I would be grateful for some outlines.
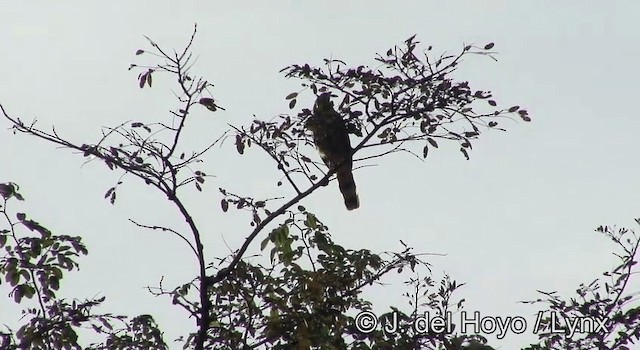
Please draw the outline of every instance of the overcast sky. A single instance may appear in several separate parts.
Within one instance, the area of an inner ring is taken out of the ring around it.
[[[480,135],[467,162],[454,144],[442,146],[423,163],[408,155],[394,155],[354,173],[362,207],[347,213],[335,185],[320,189],[303,203],[329,226],[336,242],[352,249],[366,248],[375,251],[400,249],[399,238],[419,251],[447,255],[430,259],[437,277],[444,272],[466,284],[457,296],[467,298],[466,311],[480,311],[483,316],[524,316],[532,325],[536,309],[516,302],[537,297],[536,289],[557,291],[569,298],[580,282],[589,282],[615,263],[610,242],[592,231],[601,223],[633,227],[633,219],[640,216],[640,166],[638,160],[640,119],[636,113],[639,47],[638,2],[542,1],[531,2],[501,1],[352,1],[296,2],[292,1],[192,2],[166,1],[69,1],[62,4],[49,1],[7,2],[0,3],[0,101],[11,114],[27,121],[37,118],[43,129],[53,125],[62,136],[79,143],[96,142],[102,126],[113,126],[128,120],[153,121],[170,119],[168,110],[176,108],[170,77],[155,77],[153,89],[138,89],[135,72],[126,70],[130,63],[156,63],[150,58],[133,56],[138,48],[146,49],[145,34],[166,48],[183,48],[196,22],[199,30],[193,50],[199,58],[193,71],[215,83],[214,96],[227,111],[215,114],[204,111],[194,114],[189,126],[189,142],[198,147],[222,133],[226,123],[248,126],[254,114],[263,120],[289,111],[284,96],[300,89],[299,81],[285,79],[278,71],[291,63],[320,64],[323,57],[341,58],[351,65],[374,64],[373,56],[415,34],[424,45],[434,45],[434,52],[458,52],[464,44],[496,42],[497,60],[469,55],[456,76],[470,82],[472,89],[491,90],[502,106],[520,105],[528,110],[533,122],[504,122],[507,132],[491,131]],[[163,198],[132,179],[126,182],[114,207],[101,197],[120,177],[95,161],[82,167],[83,158],[25,135],[12,136],[5,121],[0,121],[0,182],[15,181],[28,201],[19,208],[58,234],[82,235],[91,253],[80,261],[81,271],[65,277],[62,295],[72,297],[107,296],[104,312],[154,315],[170,340],[194,327],[183,313],[170,305],[170,300],[151,297],[144,286],[155,285],[163,275],[166,287],[183,283],[196,274],[196,264],[188,248],[173,236],[134,228],[126,218],[179,227],[183,222]],[[209,180],[205,194],[189,193],[188,204],[203,228],[207,256],[221,256],[238,247],[250,228],[242,216],[220,214],[218,186],[255,196],[276,196],[277,170],[257,151],[240,158],[230,146],[213,150],[202,170],[217,177]],[[386,312],[391,304],[405,305],[401,283],[370,292],[377,312]],[[536,340],[529,330],[493,343],[510,350]],[[10,302],[0,302],[0,323],[16,324],[20,310]],[[3,283],[0,292],[6,296],[8,289]]]

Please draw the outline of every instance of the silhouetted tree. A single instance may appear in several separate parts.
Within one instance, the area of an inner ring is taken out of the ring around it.
[[[214,113],[222,108],[211,94],[212,83],[191,72],[194,32],[183,51],[170,53],[149,39],[151,51],[137,50],[136,55],[152,54],[163,62],[146,66],[133,63],[130,68],[139,70],[138,83],[141,88],[152,86],[153,77],[160,73],[173,76],[178,87],[178,106],[172,113],[172,120],[152,123],[128,122],[104,129],[102,138],[94,142],[72,142],[12,116],[0,105],[14,132],[27,134],[81,153],[85,157],[102,161],[109,169],[130,175],[164,194],[188,226],[187,232],[131,220],[137,227],[171,232],[187,243],[197,258],[199,275],[179,286],[150,288],[155,295],[168,296],[172,303],[188,311],[196,320],[193,333],[181,339],[185,349],[491,349],[482,335],[460,334],[454,325],[444,330],[412,328],[412,322],[425,312],[443,317],[462,308],[464,301],[453,294],[461,285],[446,277],[434,282],[428,262],[404,243],[401,251],[375,253],[365,249],[343,247],[330,235],[328,226],[315,214],[298,203],[332,180],[346,162],[359,166],[396,152],[408,152],[422,158],[444,141],[456,142],[467,159],[473,142],[486,128],[502,130],[497,122],[512,115],[529,122],[528,112],[518,106],[499,109],[490,91],[472,90],[468,82],[456,80],[451,76],[465,55],[491,56],[492,43],[479,47],[467,44],[458,54],[430,57],[431,47],[418,54],[415,36],[377,56],[375,69],[362,65],[351,68],[341,59],[325,60],[323,66],[292,65],[282,69],[286,77],[302,79],[302,89],[285,96],[294,115],[281,115],[268,121],[255,118],[249,126],[233,126],[201,150],[181,151],[187,121],[205,109]],[[9,329],[1,336],[6,349],[81,349],[76,332],[79,327],[90,327],[105,340],[84,347],[88,349],[167,349],[166,342],[151,315],[140,315],[132,318],[95,311],[104,299],[69,301],[55,295],[65,272],[77,268],[77,258],[88,253],[80,237],[58,236],[23,214],[10,215],[7,204],[23,199],[14,183],[4,183],[0,189],[3,201],[2,211],[7,229],[0,232],[0,246],[5,247],[0,266],[15,302],[36,301],[27,310],[22,326],[16,331]],[[228,137],[234,137],[235,150],[241,155],[254,148],[270,158],[283,178],[273,185],[283,187],[283,198],[255,198],[233,189],[220,189],[222,211],[243,210],[249,214],[251,229],[243,243],[227,257],[205,257],[199,226],[182,199],[188,185],[202,192],[209,175],[200,169],[203,155]],[[347,154],[325,163],[319,160],[309,122],[314,114],[311,108],[295,109],[302,94],[329,97],[339,122],[350,137]],[[371,319],[371,302],[363,297],[362,291],[372,284],[382,282],[389,274],[413,271],[407,285],[408,308],[392,307],[389,313]],[[258,263],[246,253],[260,235],[260,250],[269,252],[268,261]],[[122,179],[104,193],[113,205]],[[384,331],[395,320],[399,321],[396,332]],[[629,327],[638,324],[626,317],[622,322]],[[638,337],[628,328],[627,342]],[[621,294],[625,285],[616,285]],[[379,327],[363,330],[372,324]]]

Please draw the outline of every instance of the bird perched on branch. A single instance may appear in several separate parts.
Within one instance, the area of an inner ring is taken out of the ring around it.
[[[352,171],[353,162],[352,157],[352,150],[347,128],[345,122],[342,117],[333,107],[330,93],[323,93],[317,97],[316,101],[313,108],[313,115],[306,121],[306,126],[313,134],[313,138],[315,145],[319,152],[324,163],[333,171],[335,171],[340,190],[343,196],[345,205],[348,210],[352,210],[359,207],[359,199],[356,191],[356,187]]]

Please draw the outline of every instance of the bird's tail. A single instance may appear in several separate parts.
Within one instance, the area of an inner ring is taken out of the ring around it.
[[[356,190],[356,186],[350,164],[345,164],[339,167],[336,173],[339,188],[343,196],[345,205],[348,210],[352,210],[359,207],[359,199]]]

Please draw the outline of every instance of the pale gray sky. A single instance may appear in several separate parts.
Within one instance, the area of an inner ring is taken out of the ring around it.
[[[569,298],[580,282],[589,282],[615,263],[609,242],[591,231],[601,223],[633,227],[633,218],[640,216],[640,168],[638,160],[640,121],[634,106],[640,73],[637,17],[640,7],[638,2],[554,1],[521,2],[509,1],[357,1],[293,2],[152,1],[70,2],[31,1],[0,3],[0,100],[10,113],[27,121],[38,117],[40,127],[55,125],[59,133],[80,143],[96,141],[100,127],[130,120],[152,121],[169,117],[168,110],[176,107],[168,77],[155,76],[153,89],[139,89],[129,63],[146,61],[133,55],[138,48],[146,48],[145,34],[166,48],[183,48],[195,22],[200,30],[193,50],[199,57],[195,70],[215,83],[214,95],[227,112],[192,115],[189,141],[198,146],[218,136],[225,124],[248,125],[254,114],[264,119],[289,112],[284,96],[299,89],[299,81],[285,79],[277,71],[291,63],[320,64],[323,57],[340,58],[353,65],[374,64],[373,56],[415,34],[424,45],[434,45],[434,52],[458,52],[463,44],[496,42],[497,61],[469,55],[457,75],[476,89],[491,90],[503,106],[518,104],[528,109],[534,122],[505,122],[508,132],[485,132],[476,143],[467,162],[454,145],[442,146],[423,163],[404,155],[392,156],[355,173],[362,207],[350,213],[344,210],[336,187],[323,188],[303,203],[328,224],[336,241],[347,247],[381,251],[399,247],[399,238],[423,252],[448,254],[431,260],[437,273],[445,271],[466,284],[457,296],[467,298],[466,311],[480,311],[483,315],[524,316],[532,325],[535,309],[515,302],[538,297],[535,290],[557,290]],[[147,312],[155,316],[170,340],[194,326],[168,300],[152,298],[145,289],[164,276],[167,287],[184,282],[196,273],[194,259],[176,237],[136,229],[125,219],[176,226],[183,224],[173,209],[139,182],[128,180],[115,207],[100,198],[119,176],[95,162],[80,168],[84,159],[32,138],[11,135],[0,121],[0,181],[18,182],[27,201],[22,209],[55,232],[83,236],[91,254],[81,260],[81,272],[66,276],[62,294],[71,297],[107,296],[104,311],[134,315]],[[189,204],[206,233],[206,251],[209,256],[225,254],[239,245],[250,229],[241,216],[220,214],[218,186],[257,196],[279,194],[273,185],[279,175],[265,157],[255,151],[240,158],[228,147],[214,150],[203,170],[217,177],[207,183],[208,193],[189,195]],[[404,303],[400,284],[370,292],[380,314],[390,305]],[[507,349],[524,346],[537,338],[529,332],[492,343]],[[0,322],[15,324],[19,308],[0,302]]]

